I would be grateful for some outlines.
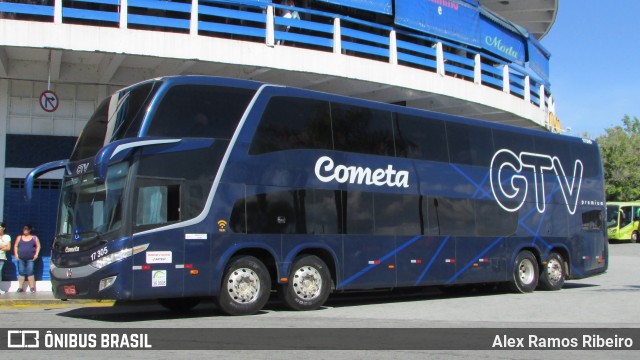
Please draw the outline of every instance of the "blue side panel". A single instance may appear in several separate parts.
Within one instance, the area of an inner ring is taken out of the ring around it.
[[[376,237],[364,235],[346,235],[344,238],[344,259],[343,263],[344,273],[344,279],[337,287],[341,289],[362,288],[391,287],[396,286],[396,272],[394,268],[389,268],[389,265],[395,265],[396,255],[396,246],[395,237],[391,236],[380,237]]]
[[[393,9],[391,0],[318,0],[316,1],[329,3],[341,6],[359,9],[378,13],[391,15]]]
[[[397,254],[398,286],[421,286],[442,283],[455,274],[456,267],[456,263],[450,261],[455,258],[455,241],[449,236],[441,237],[422,237],[408,248],[408,249]]]
[[[68,158],[73,149],[77,139],[77,137],[59,136],[27,135],[9,134],[6,137],[6,154],[5,167],[30,168],[35,167],[45,163]]]
[[[459,41],[466,44],[473,45],[478,45],[479,23],[479,13],[477,9],[471,6],[455,0],[450,0],[445,2],[424,0],[405,0],[401,1],[396,1],[395,16],[395,24],[437,36]]]
[[[498,24],[487,18],[481,16],[479,21],[480,27],[480,44],[484,49],[493,53],[501,57],[520,64],[524,64],[526,48],[524,38],[502,27]]]
[[[505,237],[492,238],[482,237],[474,238],[464,237],[460,237],[456,239],[456,258],[457,272],[445,282],[449,284],[456,283],[497,282],[506,280],[507,268],[506,263],[509,252],[505,251]]]
[[[549,86],[549,59],[550,55],[548,53],[541,44],[532,38],[527,39],[528,55],[527,67],[532,70],[542,78],[546,86]]]
[[[138,269],[132,269],[133,297],[140,299],[170,298],[183,296],[184,284],[184,269],[180,269],[176,268],[175,264],[184,264],[184,234],[182,229],[174,229],[166,231],[162,235],[162,241],[159,241],[157,234],[144,235],[134,237],[133,242],[133,246],[145,244],[150,244],[146,252],[132,257],[133,261],[132,266]],[[162,258],[167,259],[170,252],[171,263],[165,260],[157,260],[152,259],[154,254],[162,254]],[[146,266],[150,267],[148,269],[144,268]]]

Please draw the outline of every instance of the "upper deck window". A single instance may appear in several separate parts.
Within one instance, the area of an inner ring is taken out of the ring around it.
[[[181,137],[198,137],[224,139],[230,139],[233,135],[237,126],[255,91],[249,89],[204,85],[178,85],[171,88],[162,99],[156,114],[152,119],[148,132],[148,136]]]
[[[393,156],[395,155],[391,113],[386,111],[337,103],[331,103],[331,114],[335,145],[335,150],[378,155]]]
[[[443,121],[414,116],[403,114],[397,114],[395,122],[396,151],[398,157],[402,157],[443,162],[448,162],[447,143],[445,125]]]
[[[329,102],[301,98],[275,97],[270,100],[265,110],[250,149],[250,154],[257,154],[294,149],[332,149],[331,128],[331,122],[329,114]]]

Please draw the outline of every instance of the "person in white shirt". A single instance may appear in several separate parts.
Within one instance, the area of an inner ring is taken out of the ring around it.
[[[5,233],[6,229],[6,225],[3,221],[0,224],[0,281],[2,281],[2,272],[4,264],[7,260],[6,252],[11,250],[11,237]],[[4,293],[1,289],[0,293]]]
[[[289,19],[300,20],[300,16],[298,12],[298,11],[290,9],[282,9],[281,17]],[[282,4],[291,7],[295,7],[296,5],[294,0],[284,0]],[[290,30],[290,26],[286,26],[280,25],[282,26],[278,26],[277,30],[288,32]],[[285,41],[278,40],[276,45],[283,45]]]

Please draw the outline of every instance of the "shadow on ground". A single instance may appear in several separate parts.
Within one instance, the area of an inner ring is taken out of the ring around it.
[[[321,310],[357,306],[396,303],[404,303],[466,297],[501,296],[507,293],[501,285],[482,285],[474,286],[417,288],[373,291],[353,293],[341,293],[333,294]],[[79,308],[60,313],[57,316],[108,322],[122,323],[191,318],[216,317],[226,316],[217,307],[214,301],[210,299],[204,299],[197,307],[190,311],[177,312],[169,311],[154,301],[117,302],[111,307],[89,307]],[[270,311],[282,312],[290,310],[282,305],[274,294],[263,310],[256,315],[266,314]],[[563,291],[592,287],[596,287],[599,285],[569,282],[564,285]],[[626,291],[640,290],[640,285],[632,289]]]

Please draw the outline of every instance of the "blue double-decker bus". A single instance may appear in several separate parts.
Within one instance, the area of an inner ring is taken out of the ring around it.
[[[123,300],[156,299],[170,310],[190,309],[204,298],[215,298],[221,310],[232,315],[252,314],[261,310],[274,290],[289,309],[306,310],[322,307],[331,292],[408,287],[442,286],[446,289],[469,284],[505,284],[516,292],[529,293],[536,289],[559,290],[565,281],[603,273],[608,266],[603,173],[597,144],[588,140],[299,89],[226,78],[183,76],[149,80],[118,91],[100,104],[82,132],[69,159],[41,165],[27,176],[27,197],[34,179],[47,171],[65,168],[55,239],[52,246],[51,277],[55,297]]]

